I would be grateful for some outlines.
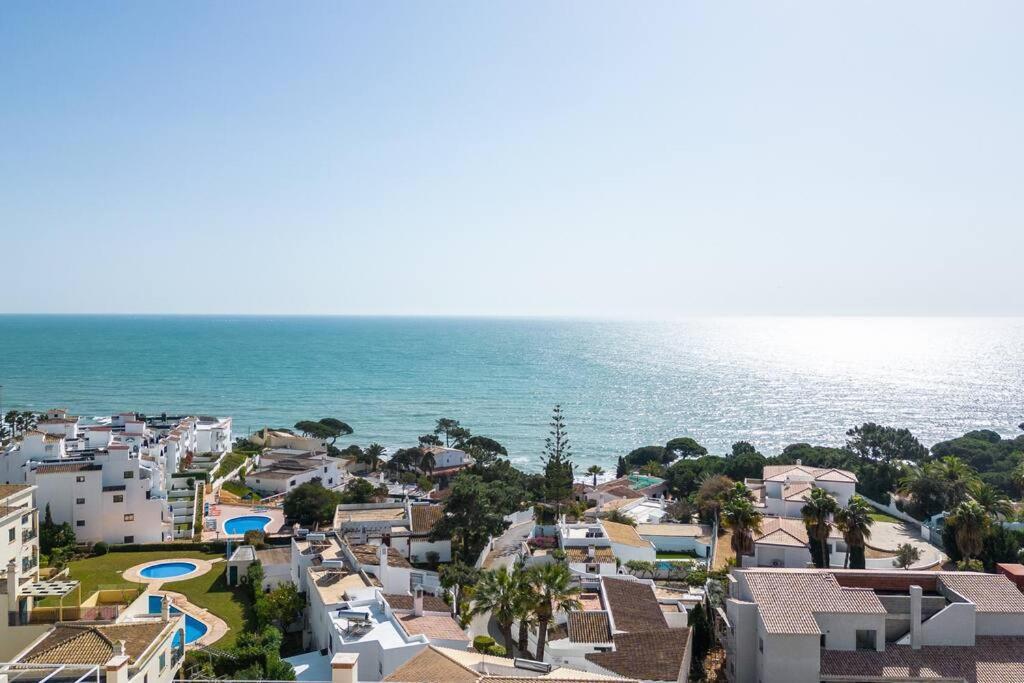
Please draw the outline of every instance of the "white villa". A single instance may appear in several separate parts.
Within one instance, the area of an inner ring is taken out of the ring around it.
[[[387,543],[404,558],[415,563],[427,563],[430,553],[436,553],[440,562],[451,561],[451,541],[447,539],[430,540],[430,533],[441,517],[444,506],[428,503],[415,503],[407,500],[402,502],[339,505],[336,510],[333,528],[353,544],[372,544]]]
[[[304,483],[317,479],[327,488],[336,488],[348,479],[343,460],[329,456],[323,451],[312,451],[284,448],[275,448],[263,452],[258,459],[257,468],[246,475],[246,483],[255,490],[265,495],[283,494]]]
[[[1024,595],[1003,575],[964,572],[879,570],[745,569],[730,573],[729,595],[717,618],[719,637],[726,650],[728,679],[735,683],[813,683],[846,681],[899,682],[908,681],[985,682],[1024,681]]]
[[[845,506],[855,492],[858,481],[855,474],[846,470],[834,468],[820,468],[805,466],[798,460],[795,465],[770,465],[765,467],[761,479],[746,479],[745,483],[755,495],[758,505],[764,508],[765,514],[783,517],[799,517],[801,509],[808,499],[810,490],[814,488],[820,488],[830,492],[840,506]]]

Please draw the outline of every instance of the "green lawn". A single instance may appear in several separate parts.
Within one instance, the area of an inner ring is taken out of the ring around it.
[[[210,572],[198,577],[184,581],[162,584],[163,589],[182,593],[195,605],[205,608],[225,621],[229,628],[228,633],[214,645],[219,649],[223,649],[234,645],[237,635],[243,631],[246,613],[249,607],[249,598],[243,589],[227,586],[225,577],[226,563],[221,562],[214,565]]]
[[[122,572],[127,568],[143,563],[158,560],[178,558],[190,558],[210,560],[220,558],[221,554],[212,554],[193,551],[176,550],[172,551],[116,552],[71,562],[69,566],[71,578],[80,581],[82,585],[81,590],[83,600],[101,587],[105,589],[140,585],[122,579]],[[66,598],[65,605],[77,604],[78,597],[73,593]]]
[[[675,559],[697,559],[697,555],[691,551],[684,551],[680,552],[657,552],[655,556],[659,559],[664,559],[668,560]]]
[[[875,510],[869,514],[871,518],[876,521],[892,523],[901,525],[902,521],[884,512],[877,510]]]
[[[264,495],[258,492],[239,481],[232,480],[226,482],[222,485],[222,489],[226,490],[242,499],[251,498],[258,500],[262,499]]]

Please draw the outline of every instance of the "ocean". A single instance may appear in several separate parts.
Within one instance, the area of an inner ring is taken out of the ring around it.
[[[40,410],[57,405],[87,416],[128,411],[232,415],[236,433],[330,416],[349,422],[356,432],[338,444],[379,442],[390,447],[411,446],[443,416],[506,444],[514,463],[530,471],[538,468],[552,406],[560,402],[566,415],[575,461],[583,469],[595,463],[611,469],[617,457],[637,447],[688,434],[716,453],[725,453],[734,441],[747,440],[768,456],[790,443],[843,444],[847,428],[868,421],[909,427],[926,445],[981,427],[1011,436],[1024,419],[1024,318],[748,318],[645,322],[526,319],[191,316],[28,316],[0,315],[0,382],[3,386],[2,409]]]

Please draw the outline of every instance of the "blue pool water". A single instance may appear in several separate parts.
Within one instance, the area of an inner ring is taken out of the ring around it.
[[[201,621],[189,615],[185,614],[185,640],[186,644],[190,644],[204,635],[207,631],[207,626]],[[161,614],[161,597],[156,595],[150,595],[148,602],[148,610],[150,614]],[[172,645],[176,647],[180,646],[180,632],[173,638]],[[171,614],[179,614],[182,612],[172,605],[169,609]]]
[[[233,535],[241,535],[252,530],[263,531],[266,525],[271,521],[271,517],[256,515],[249,515],[247,516],[236,517],[226,521],[223,526],[225,533]]]
[[[185,575],[195,571],[197,567],[195,564],[187,562],[167,562],[150,566],[145,568],[139,572],[142,577],[151,579],[176,577]]]

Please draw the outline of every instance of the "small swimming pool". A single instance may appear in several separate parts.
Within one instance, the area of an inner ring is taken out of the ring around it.
[[[271,521],[271,517],[258,515],[247,515],[233,518],[225,521],[223,525],[224,532],[230,535],[242,535],[251,530],[263,531],[268,523]]]
[[[143,578],[152,579],[163,579],[177,577],[192,573],[197,569],[197,565],[189,562],[165,562],[144,567],[139,573]]]
[[[186,644],[190,644],[197,640],[207,633],[208,628],[206,624],[188,614],[185,614],[185,640]],[[161,596],[155,595],[150,595],[148,602],[148,610],[150,614],[161,614]],[[172,644],[175,647],[180,647],[180,631],[174,637]],[[174,615],[181,614],[180,610],[172,605],[169,608],[169,612]]]

